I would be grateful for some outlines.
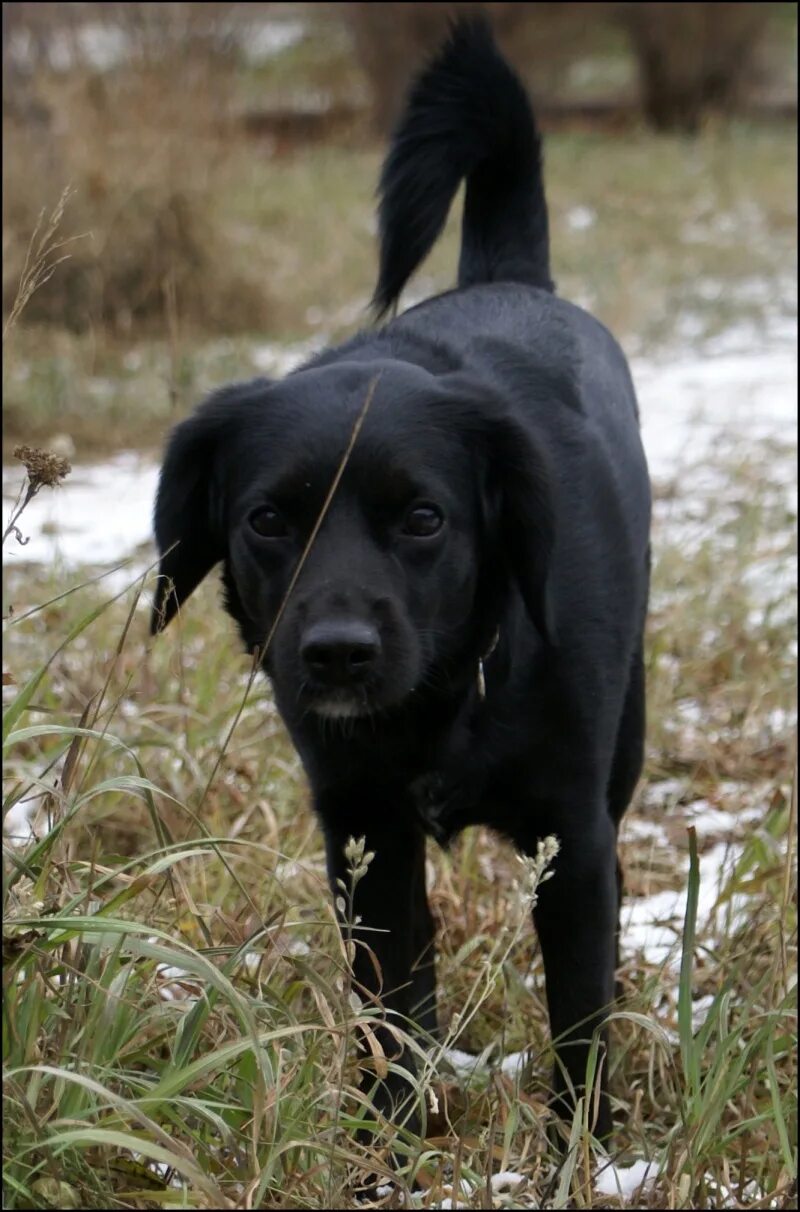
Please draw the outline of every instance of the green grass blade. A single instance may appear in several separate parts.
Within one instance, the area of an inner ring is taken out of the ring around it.
[[[678,1010],[678,1021],[682,1064],[688,1087],[689,1096],[692,1100],[699,1091],[700,1080],[698,1052],[694,1045],[692,1025],[693,973],[700,877],[695,827],[689,826],[687,830],[689,850],[689,870],[687,884],[687,899],[679,983]]]

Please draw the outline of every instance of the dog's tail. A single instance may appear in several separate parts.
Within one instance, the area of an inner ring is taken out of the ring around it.
[[[430,250],[444,225],[451,202],[462,179],[466,180],[458,286],[500,281],[524,282],[553,292],[549,263],[548,219],[543,185],[540,140],[524,86],[497,49],[486,18],[461,19],[452,26],[448,39],[413,85],[383,167],[379,188],[380,268],[373,304],[380,315],[396,302],[408,278]]]

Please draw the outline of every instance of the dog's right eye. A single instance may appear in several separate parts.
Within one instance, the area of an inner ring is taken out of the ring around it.
[[[441,530],[444,520],[442,513],[437,505],[422,502],[410,510],[406,516],[402,533],[418,538],[424,538],[431,537]]]
[[[269,538],[283,538],[288,536],[288,527],[279,513],[273,508],[269,506],[263,506],[253,511],[249,517],[249,523],[251,527],[259,536]]]

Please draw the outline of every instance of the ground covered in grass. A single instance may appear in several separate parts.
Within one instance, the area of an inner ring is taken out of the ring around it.
[[[110,602],[103,584],[31,566],[7,573],[6,899],[6,1178],[9,1206],[265,1206],[344,1206],[349,1178],[366,1155],[352,1143],[352,1127],[364,1115],[351,1048],[355,1020],[369,1013],[352,1005],[325,881],[323,855],[298,764],[262,682],[249,686],[249,666],[216,604],[217,586],[203,586],[173,634],[153,644],[146,638],[147,574]],[[579,1126],[569,1164],[558,1171],[546,1140],[548,1049],[542,973],[513,854],[490,835],[472,830],[447,854],[431,848],[428,885],[441,936],[440,991],[446,1046],[430,1054],[420,1093],[428,1108],[428,1139],[406,1143],[421,1207],[459,1198],[464,1206],[614,1206],[622,1190],[639,1205],[669,1207],[791,1206],[796,1159],[795,1059],[796,889],[794,859],[794,450],[789,442],[742,443],[733,437],[682,471],[679,484],[657,481],[653,606],[648,634],[650,733],[646,777],[621,833],[628,894],[623,912],[623,1003],[616,1017],[613,1083],[620,1121],[613,1171],[595,1170]],[[688,825],[695,829],[697,854],[691,871]]]

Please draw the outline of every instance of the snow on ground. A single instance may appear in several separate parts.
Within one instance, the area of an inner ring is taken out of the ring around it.
[[[4,841],[12,841],[18,845],[27,845],[48,828],[43,820],[40,826],[37,816],[43,816],[40,812],[41,804],[41,796],[27,796],[19,800],[6,811],[3,817],[3,829]]]
[[[648,964],[659,967],[666,965],[676,974],[680,966],[682,934],[686,911],[687,891],[685,882],[680,889],[662,891],[646,897],[626,897],[623,903],[621,919],[621,945],[623,953],[641,956]],[[701,933],[714,912],[720,893],[729,880],[739,854],[739,847],[725,840],[699,856],[700,882],[697,915],[698,928]],[[734,896],[728,908],[733,923],[747,915],[748,898]],[[732,829],[737,818],[729,814],[727,828]],[[688,852],[684,857],[684,873],[688,876]]]
[[[151,546],[151,518],[159,468],[151,461],[131,452],[125,452],[103,463],[77,464],[63,484],[53,489],[42,488],[26,508],[20,520],[20,529],[28,542],[23,546],[10,538],[3,549],[7,569],[29,562],[59,565],[66,569],[117,565],[143,545]],[[20,465],[4,468],[3,482],[4,516],[8,517],[24,477],[24,468]],[[122,577],[122,585],[133,578],[134,573]]]
[[[797,436],[797,354],[794,345],[765,352],[712,353],[705,357],[687,356],[632,361],[632,371],[640,403],[643,440],[653,478],[672,476],[685,460],[695,462],[710,452],[719,437],[728,439],[734,433],[754,443],[774,437],[788,442]]]
[[[116,24],[113,19],[97,22],[82,22],[64,30],[55,29],[48,33],[45,40],[47,58],[51,67],[58,71],[68,71],[86,63],[99,72],[109,72],[127,60],[137,44],[123,24]],[[252,19],[242,22],[232,21],[226,32],[229,41],[236,44],[241,54],[252,64],[259,64],[276,57],[302,40],[306,32],[305,22],[289,17],[276,19]],[[42,42],[35,43],[26,29],[12,31],[8,44],[8,53],[15,64],[28,68],[35,66],[42,49]],[[214,28],[214,18],[212,14],[210,33]],[[223,31],[219,29],[220,40]]]
[[[612,1165],[607,1166],[598,1175],[595,1182],[595,1188],[598,1193],[610,1196],[616,1196],[629,1201],[633,1196],[642,1195],[646,1187],[654,1182],[657,1176],[658,1168],[657,1163],[638,1160],[626,1169]]]

